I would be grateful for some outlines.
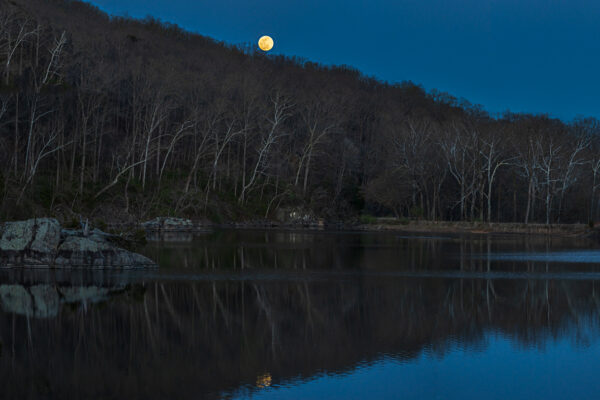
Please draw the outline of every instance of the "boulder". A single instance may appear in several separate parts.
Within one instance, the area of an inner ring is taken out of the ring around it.
[[[111,266],[112,267],[122,267],[155,266],[155,263],[149,259],[139,254],[117,247],[107,240],[107,236],[94,233],[87,237],[71,235],[67,236],[58,248],[57,256],[53,264],[58,267],[78,266],[95,267]]]
[[[46,218],[40,218],[23,221],[9,222],[5,223],[0,244],[0,264],[21,265],[46,265],[52,263],[61,237],[61,229],[60,225],[56,219]]]
[[[5,223],[0,242],[0,266],[38,266],[68,268],[73,267],[86,267],[103,268],[156,267],[155,263],[142,255],[129,251],[120,247],[124,240],[118,236],[110,235],[96,229],[86,236],[83,231],[71,230],[61,230],[60,224],[54,219],[43,218]]]

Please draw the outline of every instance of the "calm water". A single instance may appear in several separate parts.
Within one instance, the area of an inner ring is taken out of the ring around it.
[[[0,398],[122,398],[133,399],[218,398],[295,399],[318,398],[348,399],[381,398],[426,399],[596,399],[600,390],[600,252],[585,240],[511,236],[429,236],[404,234],[256,231],[221,231],[175,242],[150,243],[143,252],[160,263],[159,271],[102,272],[0,271]]]

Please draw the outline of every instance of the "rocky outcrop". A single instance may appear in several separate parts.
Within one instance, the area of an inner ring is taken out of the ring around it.
[[[58,248],[57,256],[54,261],[54,265],[58,267],[63,267],[73,265],[78,265],[95,267],[110,266],[142,266],[155,264],[151,260],[139,254],[128,251],[117,247],[108,241],[104,236],[93,234],[87,237],[77,236],[67,236]]]
[[[2,236],[0,240],[0,263],[6,263],[18,265],[42,265],[51,264],[55,255],[55,251],[58,247],[61,235],[61,227],[57,220],[48,218],[42,218],[40,219],[32,219],[24,221],[10,222],[5,223]]]
[[[4,224],[0,244],[0,266],[18,266],[66,268],[77,267],[110,268],[156,267],[156,263],[141,255],[119,247],[120,238],[97,230],[87,233],[80,231],[61,229],[60,224],[55,219],[47,218],[40,218],[23,221],[11,222]]]

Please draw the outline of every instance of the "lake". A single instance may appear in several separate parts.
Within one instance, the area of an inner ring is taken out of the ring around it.
[[[383,398],[422,399],[593,399],[600,391],[600,252],[591,241],[573,238],[505,235],[459,235],[308,231],[221,230],[172,242],[149,242],[142,252],[160,263],[158,271],[104,271],[0,270],[0,372],[3,398],[193,399],[202,398],[306,399],[311,398],[346,399]]]

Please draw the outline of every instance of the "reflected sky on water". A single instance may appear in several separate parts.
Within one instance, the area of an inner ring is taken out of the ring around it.
[[[485,346],[474,351],[457,346],[444,355],[438,355],[425,352],[410,362],[400,361],[389,355],[371,363],[358,364],[351,372],[332,374],[321,373],[308,380],[293,380],[259,390],[244,388],[232,394],[234,398],[271,399],[287,398],[292,399],[318,398],[337,399],[391,398],[414,399],[470,399],[481,398],[502,400],[507,399],[564,399],[569,398],[594,399],[600,390],[600,382],[595,371],[600,355],[600,347],[597,342],[582,346],[565,339],[559,340],[542,349],[523,348],[514,344],[514,338],[493,334],[487,334]],[[573,373],[568,371],[577,371],[582,373]]]

